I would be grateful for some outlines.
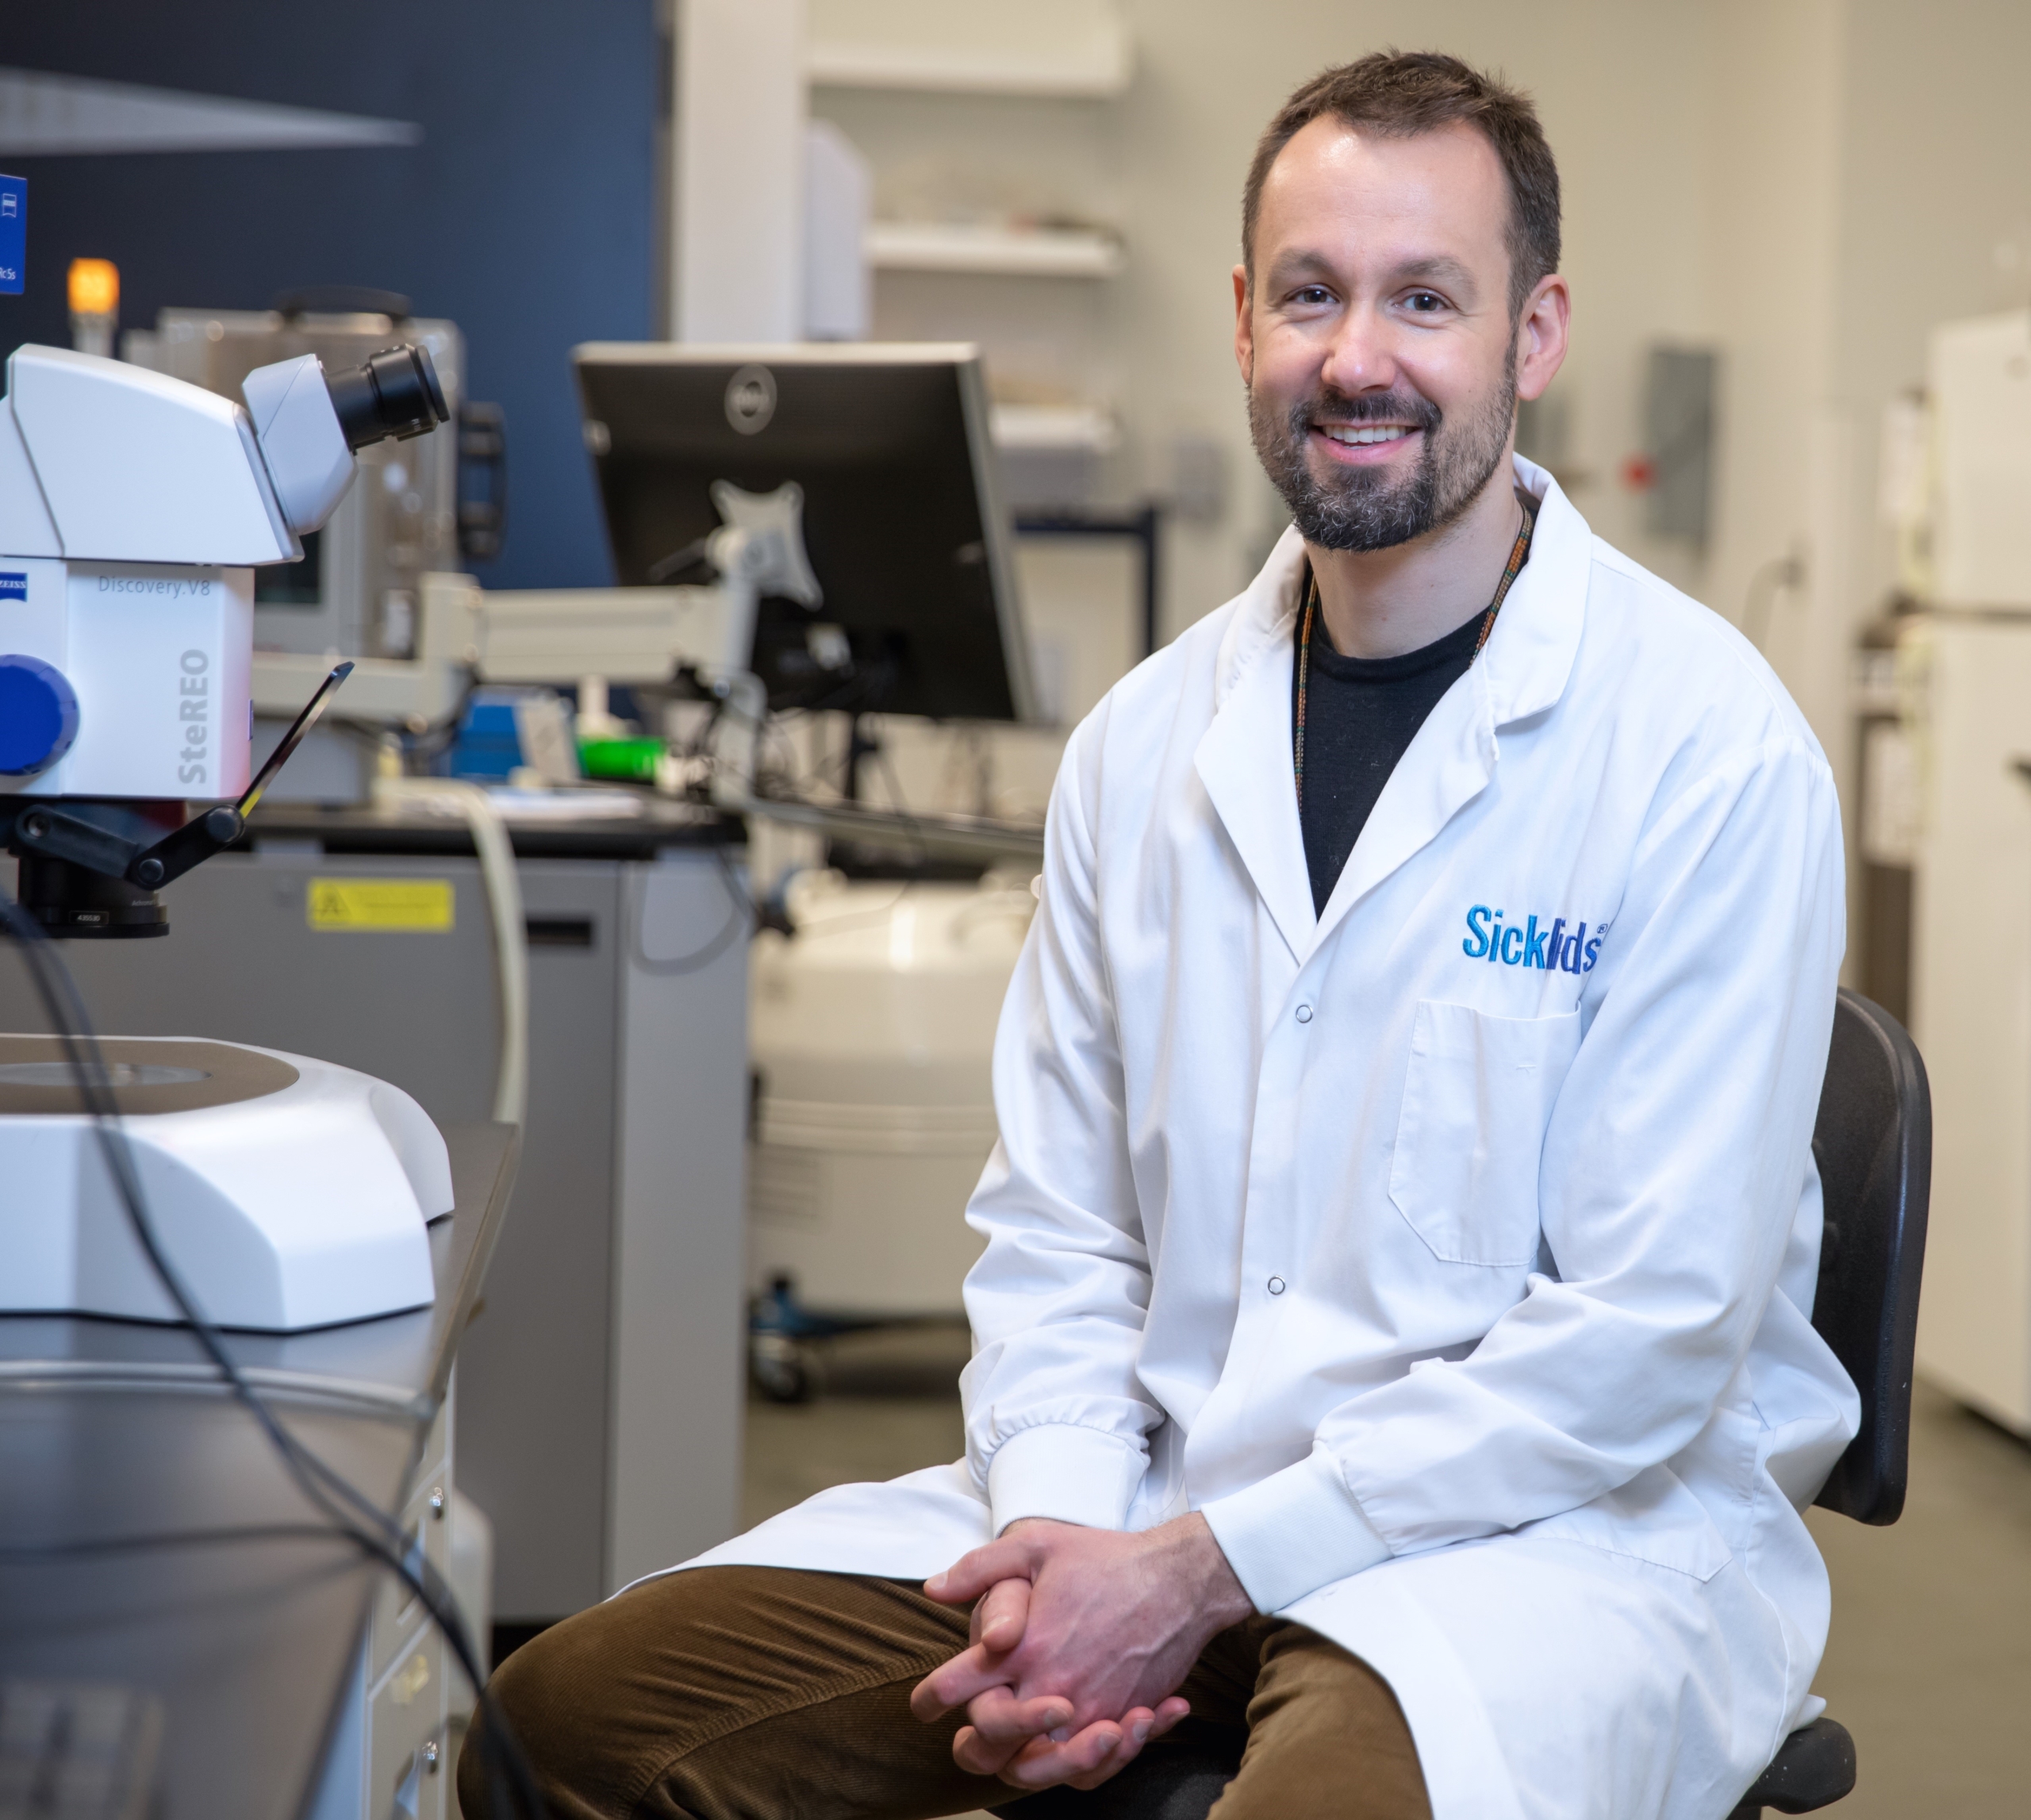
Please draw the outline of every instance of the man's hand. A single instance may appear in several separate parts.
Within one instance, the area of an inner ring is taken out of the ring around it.
[[[912,1711],[927,1722],[963,1704],[972,1722],[957,1735],[953,1753],[962,1768],[1030,1789],[1066,1781],[1082,1788],[1097,1785],[1133,1760],[1145,1741],[1169,1729],[1189,1708],[1173,1695],[1209,1638],[1254,1610],[1203,1517],[1195,1514],[1135,1535],[1031,1519],[925,1584],[928,1596],[953,1605],[975,1601],[969,1647],[921,1682],[912,1695]]]

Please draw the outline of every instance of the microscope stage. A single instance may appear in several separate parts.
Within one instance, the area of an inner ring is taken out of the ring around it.
[[[280,1052],[193,1039],[102,1039],[109,1084],[156,1238],[208,1319],[219,1327],[291,1332],[425,1306],[435,1296],[426,1222],[452,1208],[449,1164],[442,1138],[415,1101],[396,1088],[352,1070]],[[177,1320],[179,1315],[139,1242],[60,1040],[47,1035],[0,1036],[0,1311]]]

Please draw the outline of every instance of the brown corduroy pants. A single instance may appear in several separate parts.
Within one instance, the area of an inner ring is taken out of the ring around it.
[[[868,1577],[732,1565],[688,1570],[646,1584],[543,1632],[504,1663],[490,1684],[558,1820],[929,1820],[1021,1799],[1007,1784],[961,1771],[950,1753],[962,1714],[926,1726],[908,1710],[912,1686],[967,1645],[967,1614],[930,1601],[913,1584]],[[1430,1820],[1430,1810],[1412,1738],[1391,1689],[1367,1664],[1319,1635],[1289,1621],[1256,1617],[1219,1634],[1206,1649],[1181,1688],[1193,1717],[1144,1749],[1141,1763],[1192,1737],[1247,1739],[1241,1769],[1219,1801],[1212,1820]],[[468,1737],[459,1769],[464,1820],[492,1820],[478,1732]]]

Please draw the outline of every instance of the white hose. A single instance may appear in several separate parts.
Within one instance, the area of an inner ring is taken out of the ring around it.
[[[382,777],[374,780],[376,806],[420,808],[463,816],[472,835],[491,914],[502,1033],[492,1117],[497,1121],[522,1124],[526,1113],[528,1045],[526,924],[512,847],[505,824],[484,788],[455,779]]]

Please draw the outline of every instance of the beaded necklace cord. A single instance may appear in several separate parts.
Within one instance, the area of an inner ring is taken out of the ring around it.
[[[1294,720],[1293,743],[1294,773],[1298,801],[1301,808],[1303,797],[1305,740],[1310,656],[1320,598],[1315,577],[1307,566],[1307,592],[1299,647],[1296,708]],[[1528,557],[1539,502],[1519,491],[1523,519],[1505,568],[1482,619],[1480,631],[1468,662],[1470,668],[1485,647],[1503,601]]]

